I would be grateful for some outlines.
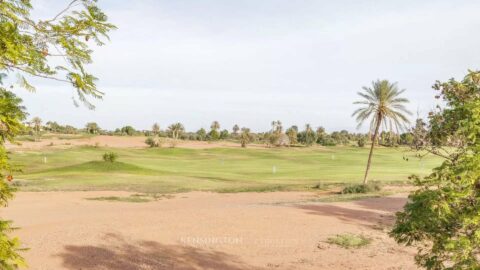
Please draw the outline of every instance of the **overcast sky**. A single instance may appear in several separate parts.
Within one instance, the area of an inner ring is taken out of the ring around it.
[[[480,24],[480,1],[402,0],[352,0],[348,1],[296,0],[142,0],[135,1],[99,0],[99,4],[118,28],[111,36],[111,43],[94,51],[94,62],[89,68],[99,79],[99,88],[107,94],[102,101],[95,101],[96,110],[90,111],[84,107],[76,108],[71,100],[74,93],[70,87],[61,83],[35,80],[37,93],[32,94],[22,90],[16,91],[24,100],[31,117],[35,116],[81,127],[88,121],[96,121],[103,128],[114,129],[128,124],[140,129],[149,129],[155,121],[163,128],[174,122],[182,122],[189,131],[208,126],[214,120],[218,120],[223,128],[231,129],[234,123],[257,130],[267,130],[272,120],[281,120],[285,126],[310,124],[315,127],[323,126],[329,131],[344,129],[354,131],[356,126],[351,114],[355,108],[356,92],[376,79],[387,79],[398,83],[411,101],[409,108],[424,115],[435,106],[434,93],[430,86],[437,80],[445,80],[452,77],[461,78],[469,69],[478,69],[480,64],[480,36],[478,32]],[[65,0],[33,0],[36,17],[48,18],[67,4]]]

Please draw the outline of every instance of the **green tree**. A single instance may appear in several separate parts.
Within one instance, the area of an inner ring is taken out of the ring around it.
[[[402,133],[400,136],[400,142],[402,145],[406,145],[412,147],[414,147],[414,137],[412,133],[408,132],[406,133]]]
[[[220,129],[220,125],[218,121],[213,121],[211,125],[211,130],[208,135],[209,140],[215,141],[219,139],[220,139],[220,133],[217,131]]]
[[[25,109],[21,104],[22,100],[2,87],[0,79],[0,207],[6,207],[9,200],[13,198],[13,193],[15,189],[5,181],[12,181],[12,175],[14,170],[8,162],[8,157],[4,144],[7,140],[13,142],[15,137],[23,128],[22,122],[26,116]],[[21,250],[18,238],[9,238],[8,233],[12,230],[11,221],[0,220],[0,269],[14,269],[25,265],[23,258],[17,253]]]
[[[12,77],[18,77],[18,85],[30,91],[35,91],[34,87],[26,80],[25,75],[56,80],[68,83],[75,89],[79,100],[91,108],[94,106],[86,99],[89,95],[100,99],[102,92],[98,90],[95,83],[96,79],[93,75],[87,72],[87,64],[92,63],[90,46],[91,42],[101,46],[109,31],[116,27],[107,22],[107,16],[96,6],[96,1],[88,0],[76,0],[70,1],[66,8],[55,14],[49,19],[37,20],[31,17],[30,11],[34,8],[29,0],[1,0],[0,5],[0,72]],[[0,269],[5,270],[15,269],[24,263],[18,252],[18,240],[8,238],[7,232],[11,229],[8,222],[0,221]],[[0,194],[1,206],[6,206],[7,200],[12,197],[11,190],[5,182],[5,172],[10,173],[7,154],[4,145],[0,144]],[[20,115],[13,116],[7,112],[2,111],[3,103],[0,110],[2,126],[16,122],[20,120]],[[19,133],[14,129],[8,129],[6,134],[11,139]],[[6,98],[2,102],[16,108],[21,111],[19,106]]]
[[[370,169],[374,147],[379,135],[380,129],[383,123],[384,129],[391,129],[394,127],[398,130],[404,128],[406,123],[410,123],[406,116],[411,114],[404,105],[409,102],[408,99],[401,97],[405,90],[399,90],[396,83],[391,83],[386,80],[378,80],[372,83],[372,87],[363,87],[364,92],[358,92],[358,95],[363,99],[359,101],[353,103],[363,106],[356,110],[351,116],[355,116],[359,127],[366,121],[370,120],[370,130],[373,134],[372,140],[363,183],[367,185],[368,174]]]
[[[428,140],[428,132],[426,128],[426,124],[423,119],[420,118],[416,120],[416,123],[414,128],[413,128],[411,133],[413,137],[412,147],[418,150],[424,147],[429,143]]]
[[[236,124],[235,124],[232,129],[234,137],[235,136],[237,136],[240,129],[238,125]]]
[[[125,126],[121,128],[121,133],[129,136],[133,136],[135,134],[136,130],[131,126]]]
[[[251,133],[249,128],[247,128],[243,127],[241,130],[240,137],[239,137],[241,145],[241,147],[246,148],[248,144],[250,144],[254,139],[254,137],[252,133]]]
[[[228,138],[229,137],[229,133],[228,130],[225,129],[221,131],[219,135],[219,139],[223,140]]]
[[[49,132],[53,132],[54,133],[62,131],[62,128],[57,122],[53,121],[49,121],[45,123],[46,128]]]
[[[366,142],[364,138],[359,138],[361,139],[358,139],[357,143],[358,147],[364,148],[363,147],[365,146]]]
[[[266,135],[266,137],[267,141],[270,146],[278,146],[280,145],[280,141],[282,136],[283,128],[282,124],[280,120],[276,120],[278,121],[272,121],[271,124],[272,128],[269,134]]]
[[[207,136],[206,130],[203,128],[199,129],[196,133],[197,135],[199,140],[204,141],[206,140]]]
[[[157,136],[160,132],[160,127],[158,123],[154,123],[152,127],[152,132],[154,136]]]
[[[278,121],[272,121],[271,126],[272,124],[272,131],[270,132],[275,133],[279,134],[282,133],[283,129],[283,128],[282,124],[280,120],[276,120]]]
[[[288,136],[290,143],[290,145],[294,145],[298,143],[297,138],[298,134],[298,128],[296,126],[292,126],[286,130],[286,135]]]
[[[154,137],[149,137],[145,140],[145,144],[147,144],[150,148],[157,147],[158,145],[158,144]]]
[[[21,105],[22,101],[20,98],[16,97],[16,95],[2,87],[2,83],[0,79],[0,145],[2,149],[5,142],[14,140],[14,136],[18,134],[22,131],[23,127],[22,121],[25,119],[26,115],[25,111],[25,107]]]
[[[168,132],[170,137],[176,141],[178,140],[185,130],[183,125],[180,123],[174,123],[168,127]]]
[[[379,144],[383,146],[390,147],[392,147],[396,145],[398,141],[398,135],[391,131],[383,131],[380,133],[379,140]]]
[[[68,125],[66,125],[65,128],[64,132],[67,134],[73,134],[77,133],[77,129],[75,127]]]
[[[216,130],[216,131],[220,129],[220,125],[218,121],[213,121],[211,125],[211,130]]]
[[[96,6],[96,1],[86,0],[72,0],[67,7],[49,19],[35,20],[31,18],[30,13],[33,7],[29,0],[5,0],[0,2],[0,8],[2,15],[0,26],[0,69],[7,73],[17,73],[20,77],[19,84],[31,92],[35,89],[25,78],[23,74],[65,82],[70,84],[76,89],[80,101],[92,108],[94,106],[86,100],[88,95],[99,98],[104,94],[98,90],[95,83],[97,78],[87,72],[86,65],[92,62],[90,45],[92,40],[96,45],[103,45],[109,31],[116,27],[107,22],[107,16]],[[49,50],[55,47],[55,51]]]
[[[299,133],[298,136],[298,141],[308,146],[312,146],[317,140],[316,133],[312,128],[310,124],[306,124],[305,129],[305,130]]]
[[[37,136],[37,138],[40,134],[40,132],[42,128],[42,119],[39,117],[34,117],[31,122],[32,122],[34,131]]]
[[[208,139],[212,141],[216,141],[220,139],[220,134],[216,129],[212,129],[208,134]]]
[[[93,122],[90,122],[86,124],[86,128],[85,128],[87,133],[92,134],[98,134],[100,132],[100,128],[97,123]]]
[[[324,141],[327,134],[324,128],[322,127],[318,127],[316,131],[317,137],[317,143],[322,144],[323,144]]]
[[[397,213],[396,223],[391,233],[397,242],[418,247],[418,252],[415,258],[418,265],[428,269],[480,269],[480,117],[480,72],[471,72],[461,81],[451,80],[445,83],[437,82],[433,88],[440,92],[437,98],[443,98],[446,108],[430,114],[428,136],[432,144],[420,148],[445,158],[442,165],[434,169],[433,173],[425,178],[413,177],[418,190],[410,194],[409,199],[402,212]],[[448,146],[450,141],[459,139],[463,142],[454,148]]]
[[[348,134],[348,132],[340,131],[341,132],[336,131],[334,132],[332,132],[330,136],[336,143],[336,144],[340,144],[345,145],[349,143]]]

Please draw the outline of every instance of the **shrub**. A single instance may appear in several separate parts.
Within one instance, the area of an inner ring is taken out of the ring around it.
[[[321,141],[321,145],[324,146],[336,146],[336,141],[330,137],[329,136],[325,138]]]
[[[359,248],[367,245],[371,243],[371,239],[362,235],[348,234],[340,234],[333,237],[328,238],[327,243],[332,244],[338,245],[338,246],[349,249],[350,248]]]
[[[322,183],[320,183],[315,185],[311,188],[316,189],[324,189],[324,184]]]
[[[279,146],[279,143],[281,134],[277,133],[268,133],[270,134],[266,135],[268,141],[267,142],[269,146]]]
[[[344,188],[341,192],[343,194],[347,194],[366,193],[379,191],[381,190],[381,186],[380,183],[376,182],[371,182],[367,184],[357,184],[348,186]]]
[[[158,145],[158,144],[155,140],[154,138],[150,137],[148,137],[145,141],[145,142],[149,147],[154,148],[152,147],[157,147]]]
[[[115,162],[118,158],[118,154],[117,154],[113,152],[107,152],[103,154],[103,160],[106,162],[111,162],[111,163]]]
[[[126,127],[122,127],[120,131],[121,131],[122,135],[124,135],[124,134],[129,136],[133,136],[136,132],[136,130],[131,126],[124,126]]]
[[[362,138],[357,141],[357,145],[360,147],[364,147],[366,143],[364,138]]]

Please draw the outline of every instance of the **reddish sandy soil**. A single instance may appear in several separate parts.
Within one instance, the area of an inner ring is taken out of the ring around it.
[[[178,269],[221,269],[228,270],[251,269],[416,269],[413,263],[414,250],[399,246],[387,236],[386,229],[393,221],[393,213],[401,208],[406,201],[403,195],[338,203],[315,203],[310,201],[316,194],[294,192],[221,194],[195,192],[175,195],[158,201],[142,203],[115,202],[86,200],[85,198],[111,195],[128,196],[122,192],[54,192],[36,193],[20,192],[8,208],[3,210],[1,214],[14,221],[21,229],[16,232],[30,250],[24,253],[32,270],[75,269],[91,270]],[[372,238],[373,242],[367,247],[350,250],[326,243],[327,238],[342,233],[362,234]]]
[[[60,139],[56,137],[47,138],[43,138],[39,141],[35,142],[26,141],[22,141],[15,144],[7,143],[6,145],[8,149],[17,150],[34,150],[48,148],[68,148],[74,146],[94,146],[96,145],[104,147],[127,148],[145,148],[148,146],[145,144],[146,136],[106,136],[102,135],[100,136],[95,136],[87,138]],[[222,141],[213,143],[204,141],[188,141],[178,140],[175,147],[185,148],[202,149],[218,147],[240,147],[240,144],[232,142]],[[168,138],[163,138],[163,142],[162,147],[171,147],[172,143],[172,140]],[[266,146],[260,145],[249,145],[249,148],[263,148]]]

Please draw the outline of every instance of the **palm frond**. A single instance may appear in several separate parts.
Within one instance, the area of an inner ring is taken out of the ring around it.
[[[379,122],[383,129],[392,131],[395,129],[397,131],[404,128],[409,122],[407,115],[413,114],[403,105],[409,103],[408,99],[400,96],[405,92],[405,89],[399,89],[397,83],[391,83],[386,80],[376,80],[378,81],[373,81],[371,87],[362,87],[363,91],[356,93],[363,99],[354,102],[355,105],[359,105],[363,106],[353,112],[352,117],[356,117],[358,124],[357,128],[360,128],[364,122],[370,119],[370,129],[371,131]]]

